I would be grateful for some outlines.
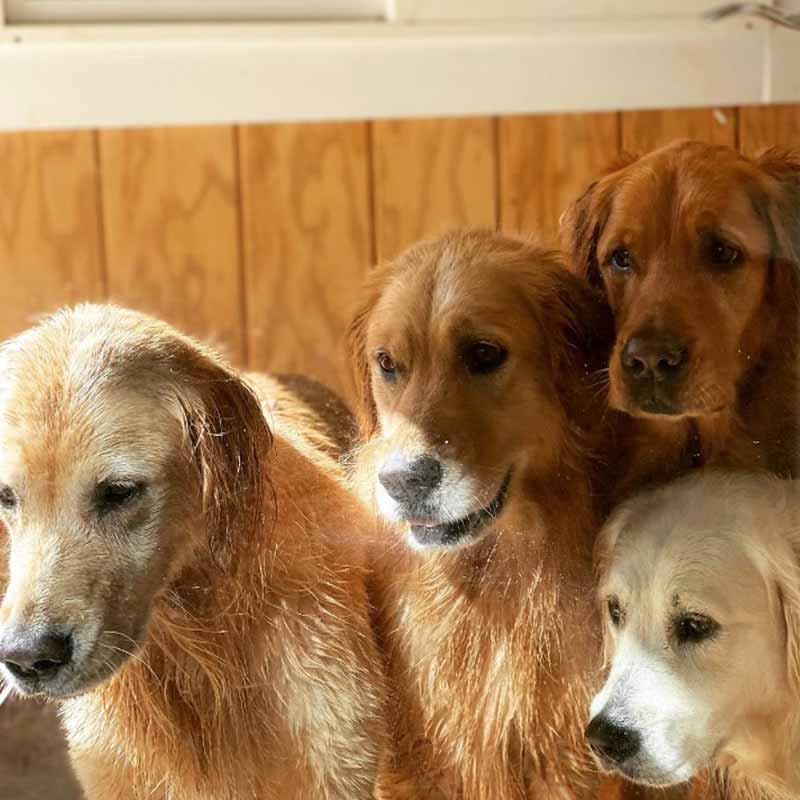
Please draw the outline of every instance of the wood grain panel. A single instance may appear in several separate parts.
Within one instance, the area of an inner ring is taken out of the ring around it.
[[[234,131],[229,126],[163,129],[113,130],[100,133],[104,213],[110,297],[115,301],[153,313],[187,331],[220,346],[234,361],[242,362],[245,352],[241,289],[238,202]]]
[[[342,353],[342,337],[356,296],[372,260],[369,197],[368,131],[365,123],[248,126],[240,129],[248,330],[251,367],[312,375],[343,393],[349,386]]]
[[[622,113],[622,150],[634,153],[646,152],[679,138],[690,138],[717,144],[735,146],[737,139],[736,131],[737,123],[737,108],[701,109],[683,109],[632,111]]]
[[[777,105],[773,106],[743,107],[740,110],[740,144],[742,152],[752,155],[768,147],[777,146],[800,147],[800,105]]]
[[[39,316],[63,304],[103,298],[102,250],[99,227],[98,192],[94,141],[92,132],[0,134],[0,268],[3,280],[0,338],[5,338],[28,326]]]
[[[379,259],[391,258],[411,243],[423,237],[435,235],[453,227],[471,225],[495,226],[497,222],[497,176],[495,126],[493,118],[463,118],[374,122],[373,133],[374,194],[374,223],[376,227],[376,248]]]
[[[502,229],[514,233],[533,233],[549,244],[556,244],[559,217],[566,206],[581,194],[588,184],[615,160],[619,147],[619,115],[615,113],[594,114],[514,116],[500,118],[500,219]]]

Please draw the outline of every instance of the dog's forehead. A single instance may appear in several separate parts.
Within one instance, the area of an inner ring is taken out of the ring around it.
[[[617,543],[606,583],[627,595],[634,604],[665,615],[686,608],[736,614],[736,597],[763,595],[763,581],[746,548],[743,529],[723,521],[717,526],[708,520],[699,521],[681,513],[681,508],[662,508],[649,509],[640,515],[632,518]]]
[[[630,165],[619,175],[610,178],[615,183],[608,228],[619,238],[641,244],[650,241],[654,248],[660,247],[673,236],[682,234],[694,240],[701,231],[714,231],[731,237],[747,245],[756,255],[768,251],[769,243],[768,233],[754,203],[753,192],[756,182],[752,167],[734,155],[714,152],[713,148],[706,152],[687,151],[680,154],[659,151]]]
[[[513,330],[530,317],[526,314],[520,289],[516,286],[513,272],[498,267],[486,259],[461,261],[446,253],[437,259],[400,274],[386,286],[373,313],[372,338],[382,340],[401,331],[408,337],[424,342],[431,342],[463,333]]]
[[[163,403],[153,403],[146,381],[117,380],[112,366],[101,354],[102,337],[66,342],[30,338],[4,359],[7,368],[0,386],[0,478],[50,481],[56,485],[66,476],[79,473],[84,465],[96,472],[122,470],[125,464],[139,464],[144,469],[162,452],[175,427]]]

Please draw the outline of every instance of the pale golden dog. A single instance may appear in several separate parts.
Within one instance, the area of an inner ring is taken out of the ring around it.
[[[564,269],[554,255],[524,242],[483,231],[468,231],[421,243],[373,273],[350,331],[352,361],[359,388],[363,430],[367,441],[356,460],[355,484],[387,520],[385,540],[375,554],[376,626],[385,648],[395,705],[396,762],[381,779],[381,797],[496,799],[592,796],[597,781],[582,738],[586,704],[600,655],[593,607],[591,553],[599,518],[592,497],[592,458],[605,399],[593,389],[592,361],[605,359],[612,334],[609,313],[599,297]]]
[[[113,307],[83,306],[59,313],[0,349],[0,505],[6,528],[1,554],[8,571],[0,616],[1,670],[19,693],[43,695],[59,702],[74,766],[90,800],[206,800],[360,798],[370,797],[384,743],[382,677],[369,626],[364,579],[363,538],[371,523],[340,482],[334,461],[321,450],[332,447],[313,413],[267,378],[254,376],[249,384],[214,353],[152,318]]]
[[[610,663],[608,679],[592,703],[592,718],[586,733],[604,767],[643,783],[664,786],[685,781],[703,766],[726,766],[734,777],[749,779],[736,787],[739,796],[750,796],[758,786],[782,796],[800,797],[800,483],[762,475],[702,471],[636,497],[615,512],[598,541],[599,597],[606,624]]]

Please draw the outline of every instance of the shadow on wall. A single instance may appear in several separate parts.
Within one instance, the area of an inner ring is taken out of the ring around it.
[[[30,701],[24,702],[11,699],[0,708],[0,800],[82,800],[83,796],[69,766],[65,742],[58,721],[55,708]]]

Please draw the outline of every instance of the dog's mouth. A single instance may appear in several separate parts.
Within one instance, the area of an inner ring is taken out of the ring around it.
[[[717,382],[690,382],[683,378],[675,381],[649,380],[629,380],[617,373],[611,376],[611,390],[609,398],[611,406],[632,416],[644,418],[653,417],[677,419],[716,417],[729,407],[731,400]]]
[[[85,671],[77,667],[64,669],[57,675],[46,677],[32,673],[24,674],[18,672],[4,676],[6,683],[21,696],[30,697],[38,697],[46,700],[61,701],[73,698],[90,691],[105,681],[117,670],[105,665],[95,670]]]
[[[62,701],[74,698],[91,691],[108,680],[131,658],[138,658],[135,651],[122,646],[112,645],[99,639],[90,648],[85,657],[58,668],[46,669],[26,669],[6,664],[0,670],[0,696],[9,689],[24,697],[36,697],[52,701]],[[5,682],[6,690],[2,689]]]
[[[674,387],[664,386],[656,381],[644,381],[631,385],[622,386],[618,396],[621,400],[620,409],[633,416],[667,416],[678,417],[686,414],[682,403],[678,401]]]
[[[646,418],[651,417],[670,418],[676,420],[716,417],[725,411],[726,406],[722,405],[706,408],[696,408],[677,403],[668,398],[658,396],[655,393],[649,397],[631,398],[625,411],[632,416]]]
[[[628,758],[621,760],[612,759],[590,746],[590,751],[600,771],[605,774],[619,776],[639,785],[643,785],[658,789],[665,789],[686,783],[695,772],[695,766],[688,762],[683,762],[668,769],[659,766],[651,762],[638,753]]]
[[[475,538],[485,527],[493,522],[502,512],[508,497],[513,470],[509,469],[495,496],[488,504],[458,520],[443,523],[429,522],[417,518],[409,520],[411,534],[416,544],[421,547],[452,547],[463,542],[467,539]]]

